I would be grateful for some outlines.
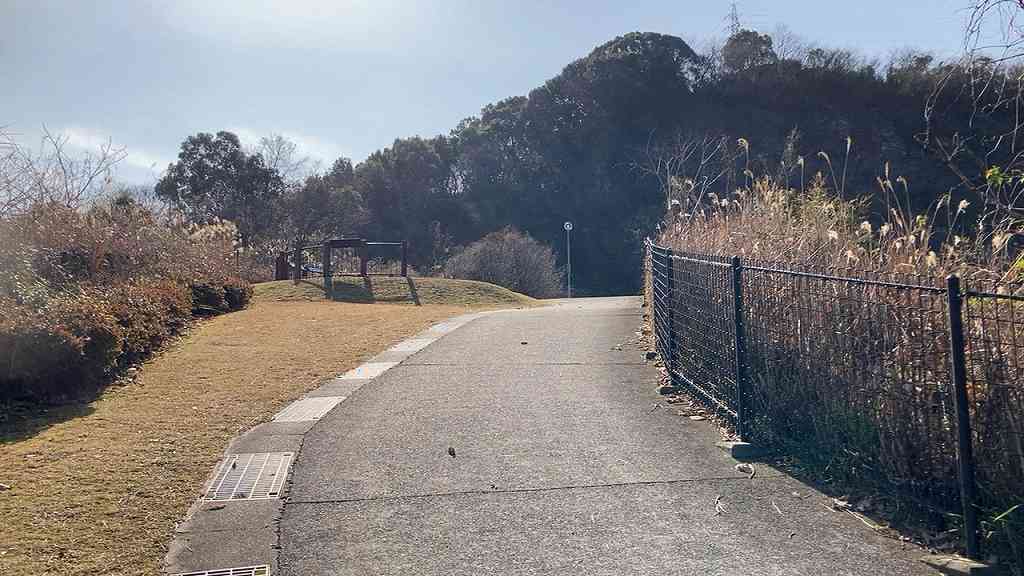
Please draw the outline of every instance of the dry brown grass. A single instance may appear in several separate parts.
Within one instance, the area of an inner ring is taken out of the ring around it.
[[[264,282],[253,285],[255,298],[267,301],[320,301],[330,299],[337,301],[364,303],[393,303],[415,305],[441,304],[474,306],[485,305],[508,306],[532,306],[540,304],[535,299],[491,283],[467,280],[426,277],[369,277],[335,277],[333,281],[333,289],[329,299],[325,293],[322,278],[308,278],[297,282],[290,280]]]
[[[421,331],[434,322],[468,311],[468,307],[439,305],[423,306],[313,302],[257,302],[250,309],[206,321],[143,367],[133,383],[112,388],[91,404],[57,408],[0,430],[0,482],[12,488],[0,492],[0,573],[7,575],[157,574],[175,523],[182,519],[231,437],[277,412],[282,406],[326,378],[345,371],[397,341]]]

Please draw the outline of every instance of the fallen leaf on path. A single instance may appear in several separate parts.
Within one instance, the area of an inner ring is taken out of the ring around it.
[[[742,463],[735,466],[736,470],[740,472],[748,475],[748,478],[752,479],[756,475],[756,471],[751,464]]]
[[[837,498],[832,498],[831,502],[831,506],[833,510],[846,510],[850,508],[850,504],[848,501]]]

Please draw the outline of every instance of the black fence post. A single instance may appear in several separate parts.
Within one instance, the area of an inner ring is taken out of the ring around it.
[[[731,260],[733,296],[733,306],[735,338],[736,412],[736,430],[741,441],[747,441],[748,437],[747,408],[747,391],[746,354],[744,316],[742,265],[739,256],[733,256]]]
[[[673,249],[666,249],[666,284],[668,305],[666,321],[667,325],[668,339],[665,360],[666,368],[669,374],[672,385],[675,386],[675,374],[674,376],[676,332],[674,319],[675,315],[674,264],[673,253]]]
[[[644,249],[643,262],[645,273],[648,271],[652,275],[651,279],[653,283],[653,270],[651,257],[650,240],[649,238],[645,238],[644,243]],[[647,291],[646,286],[647,278],[645,274],[644,281],[642,292],[642,308],[646,308],[649,304],[647,296]]]
[[[293,277],[296,282],[302,279],[303,269],[303,251],[301,247],[300,247],[295,250],[294,264],[295,268]]]
[[[328,296],[330,296],[333,289],[333,276],[332,253],[332,247],[329,241],[325,241],[321,247],[321,264],[324,288]]]
[[[401,244],[401,277],[407,277],[407,241],[402,239]]]
[[[275,260],[275,280],[285,280],[289,279],[289,275],[288,252],[281,252]]]
[[[363,240],[358,250],[359,251],[360,267],[360,276],[366,277],[368,274],[368,268],[369,248],[364,240]]]
[[[980,556],[978,533],[978,522],[975,504],[975,469],[969,407],[966,383],[965,345],[962,308],[963,302],[959,277],[951,275],[947,277],[947,294],[950,334],[951,382],[956,412],[958,436],[958,470],[964,525],[964,538],[967,557],[977,560]]]

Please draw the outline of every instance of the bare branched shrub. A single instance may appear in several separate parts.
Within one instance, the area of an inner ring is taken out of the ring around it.
[[[112,170],[125,156],[125,149],[116,147],[109,141],[96,150],[73,154],[65,150],[68,140],[66,136],[51,133],[44,128],[39,153],[18,142],[11,133],[0,128],[0,217],[22,212],[34,205],[45,202],[57,203],[70,208],[78,207],[86,198],[100,193],[112,184]]]
[[[542,298],[556,296],[560,290],[562,275],[556,266],[554,254],[550,248],[513,228],[509,227],[493,233],[472,244],[448,260],[444,270],[447,277],[490,282],[533,297]]]
[[[644,150],[640,161],[634,162],[633,169],[656,179],[665,197],[666,209],[690,209],[704,200],[707,194],[716,189],[731,189],[736,185],[734,163],[737,157],[736,152],[726,136],[699,136],[678,132],[666,142],[650,142]]]

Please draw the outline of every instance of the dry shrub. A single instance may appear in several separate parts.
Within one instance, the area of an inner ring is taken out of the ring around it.
[[[962,232],[968,203],[964,200],[952,207],[948,196],[941,198],[925,215],[908,214],[909,200],[901,201],[897,188],[907,184],[898,178],[895,185],[887,178],[880,180],[887,210],[880,225],[868,220],[866,199],[843,200],[830,192],[820,174],[803,192],[779,186],[769,178],[763,178],[725,199],[710,192],[694,200],[684,200],[679,213],[663,224],[659,241],[680,250],[697,253],[735,255],[748,259],[770,261],[792,265],[837,267],[909,277],[939,279],[953,272],[976,283],[998,282],[1008,288],[1020,287],[1022,268],[1013,266],[1017,260],[1011,240],[1019,233],[1021,224],[1008,213],[995,209],[980,216],[976,229],[982,232],[969,234]]]
[[[556,296],[560,290],[562,276],[556,265],[553,250],[510,226],[500,231],[492,233],[473,243],[447,261],[445,268],[445,277],[489,282],[532,297],[541,298]]]
[[[118,284],[108,292],[109,309],[121,329],[121,364],[128,364],[143,358],[157,348],[168,338],[177,333],[185,326],[193,308],[188,292],[182,284],[168,280],[153,279],[144,282],[134,281]]]
[[[0,350],[3,354],[3,371],[0,375],[1,391],[5,397],[35,396],[56,400],[62,400],[84,388],[94,387],[122,353],[122,331],[115,317],[109,313],[107,303],[95,292],[72,295],[54,295],[40,310],[18,305],[8,298],[0,298]]]
[[[967,203],[942,198],[924,215],[908,214],[904,180],[891,181],[887,175],[879,181],[887,210],[881,222],[868,220],[865,200],[844,200],[831,193],[820,176],[802,193],[762,179],[724,199],[710,193],[680,201],[661,227],[658,243],[675,251],[719,261],[737,254],[747,266],[924,286],[914,289],[751,270],[744,271],[744,310],[747,329],[752,433],[765,442],[801,454],[822,476],[842,486],[890,486],[931,512],[932,527],[943,529],[958,507],[955,413],[949,387],[949,335],[943,278],[955,272],[970,290],[1021,296],[1024,282],[1017,243],[1022,224],[1011,211],[990,205],[966,223]],[[1024,568],[1024,505],[1024,471],[1024,316],[1021,302],[968,296],[965,317],[970,405],[987,550]],[[710,273],[711,267],[679,261],[675,282],[686,298],[676,303],[681,368],[701,375],[710,373],[708,351],[721,344],[708,323],[731,299],[693,279]]]
[[[145,357],[189,323],[195,309],[215,314],[244,307],[252,294],[249,285],[236,277],[233,239],[237,231],[229,222],[200,227],[187,227],[172,218],[161,217],[126,197],[98,203],[88,209],[75,209],[56,202],[39,202],[0,220],[0,266],[9,273],[0,278],[0,399],[27,398],[56,402],[90,394],[113,373]],[[203,299],[208,291],[217,295],[214,307]]]

